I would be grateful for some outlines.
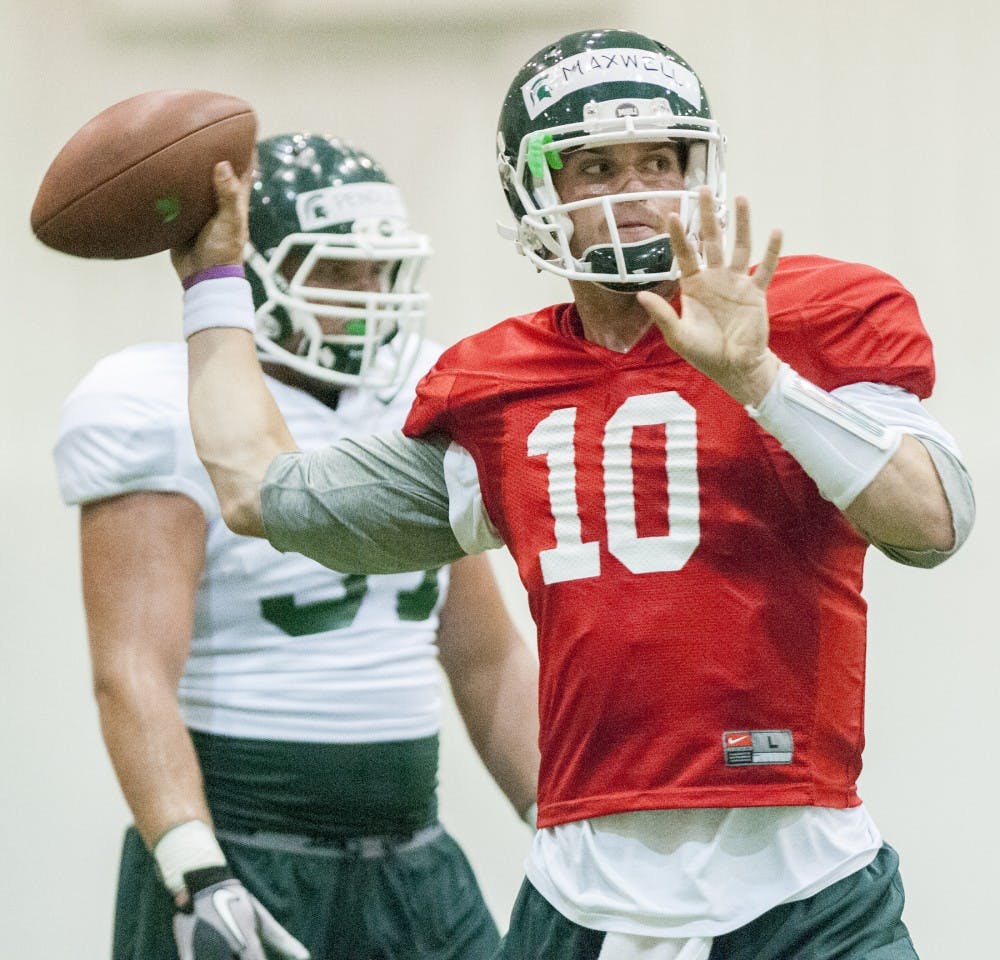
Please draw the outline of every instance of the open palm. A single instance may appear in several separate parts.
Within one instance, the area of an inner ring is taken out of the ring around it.
[[[647,291],[637,296],[673,350],[743,403],[756,403],[764,396],[780,364],[768,347],[769,329],[765,292],[776,268],[781,244],[780,232],[772,232],[765,255],[753,276],[748,275],[751,247],[749,205],[744,197],[735,198],[736,226],[734,251],[728,266],[724,259],[722,229],[714,213],[711,191],[703,189],[699,196],[702,249],[705,265],[701,265],[678,216],[673,215],[669,221],[670,240],[681,270],[681,313],[680,317],[663,298]]]

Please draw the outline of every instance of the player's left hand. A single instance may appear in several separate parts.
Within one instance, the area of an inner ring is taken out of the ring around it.
[[[236,878],[228,878],[193,891],[190,907],[174,915],[174,933],[180,960],[267,960],[272,955],[287,960],[310,960],[310,954],[300,942],[285,930],[262,904]],[[272,953],[265,952],[265,945]]]
[[[764,257],[752,277],[749,273],[751,246],[749,203],[743,196],[735,199],[736,228],[733,254],[729,264],[724,263],[723,233],[714,211],[711,190],[702,187],[699,196],[702,250],[705,263],[702,267],[677,214],[672,214],[668,224],[671,244],[681,270],[682,316],[678,316],[667,301],[649,290],[636,295],[671,348],[699,370],[714,380],[740,403],[757,405],[763,398],[777,374],[781,361],[769,350],[769,327],[765,293],[776,268],[781,246],[781,232],[772,231]]]
[[[217,204],[216,212],[192,240],[171,250],[170,255],[175,270],[182,281],[187,277],[213,266],[242,264],[249,233],[248,223],[249,197],[254,171],[249,168],[243,177],[237,177],[229,161],[222,161],[213,168],[213,182]]]

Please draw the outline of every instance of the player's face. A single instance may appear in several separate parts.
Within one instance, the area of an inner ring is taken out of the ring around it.
[[[304,282],[304,286],[320,289],[342,290],[356,292],[377,292],[383,289],[384,262],[365,260],[350,260],[320,259],[313,267]],[[345,320],[320,315],[317,319],[325,334],[336,334],[344,332]],[[282,265],[281,271],[290,281],[305,255],[289,256]],[[330,300],[317,298],[317,303],[331,304]]]
[[[318,261],[309,274],[305,282],[305,286],[321,288],[376,292],[381,289],[381,274],[384,264],[375,261],[361,260],[324,260]]]
[[[567,151],[561,155],[563,169],[551,171],[553,181],[562,203],[625,193],[637,193],[647,191],[684,190],[684,172],[676,147],[669,143],[637,142],[626,144],[604,145]],[[639,242],[667,232],[667,218],[670,213],[679,211],[679,199],[662,198],[620,202],[613,207],[618,232],[622,243]],[[579,256],[592,245],[611,242],[610,231],[601,205],[591,205],[570,212],[574,229],[570,245],[573,255]]]

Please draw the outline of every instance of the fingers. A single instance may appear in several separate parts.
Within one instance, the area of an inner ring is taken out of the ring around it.
[[[754,283],[762,290],[766,289],[771,281],[778,264],[782,242],[782,235],[780,230],[775,229],[771,232],[765,253],[754,275]]]
[[[662,297],[650,291],[642,291],[636,294],[638,303],[646,310],[652,320],[661,331],[664,336],[668,338],[674,327],[680,320],[677,314],[670,304]]]
[[[230,161],[224,160],[215,164],[213,171],[217,186],[228,181],[234,177],[234,171]]]
[[[735,271],[746,273],[749,269],[751,253],[751,227],[749,203],[746,197],[739,196],[733,201],[736,215],[735,238],[731,267]],[[754,274],[754,283],[761,289],[767,289],[777,267],[782,241],[782,236],[780,230],[772,230],[765,253]]]
[[[722,230],[715,213],[713,193],[709,187],[704,186],[699,189],[698,198],[700,225],[700,236],[702,243],[702,254],[708,267],[724,267],[724,239]]]
[[[221,264],[237,264],[242,263],[249,232],[248,223],[249,195],[253,179],[251,169],[240,178],[235,175],[232,165],[227,161],[221,161],[212,168],[212,180],[216,198],[216,211],[195,236],[171,249],[171,260],[178,275],[182,280],[206,268]]]
[[[701,268],[695,251],[688,239],[685,228],[680,218],[676,213],[671,213],[668,219],[668,232],[670,239],[671,249],[681,271],[681,276],[685,278],[696,274]]]
[[[271,947],[285,960],[310,960],[311,955],[301,942],[284,929],[258,899],[250,895],[257,916],[262,940]]]
[[[701,219],[701,236],[703,243],[703,256],[708,267],[724,267],[722,228],[715,214],[713,199],[709,188],[702,188],[699,193],[699,211]],[[743,196],[738,196],[734,199],[735,221],[734,245],[729,269],[736,273],[745,274],[749,271],[752,251],[752,233],[749,201]],[[780,230],[774,230],[770,235],[765,254],[754,274],[754,282],[761,289],[767,288],[777,267],[782,243],[782,236]],[[681,263],[683,276],[690,276],[689,270]],[[674,242],[674,233],[671,231],[671,241]]]
[[[241,178],[237,177],[229,161],[220,161],[213,169],[214,186],[218,205],[220,210],[226,209],[238,213],[241,203],[245,198],[248,202],[250,186],[252,181],[252,170],[248,169]]]
[[[742,196],[737,196],[734,201],[735,215],[735,239],[731,264],[733,270],[745,274],[749,269],[751,253],[751,236],[749,204],[746,198]]]
[[[252,171],[248,170],[242,177],[237,177],[229,161],[223,161],[215,165],[213,172],[214,184],[217,200],[217,212],[204,231],[207,246],[216,248],[217,253],[236,258],[233,262],[241,262],[243,250],[248,236],[249,195],[252,182]]]

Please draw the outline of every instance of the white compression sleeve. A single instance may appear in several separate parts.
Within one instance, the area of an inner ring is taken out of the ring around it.
[[[774,383],[758,407],[746,406],[748,414],[781,443],[816,483],[821,495],[841,509],[846,508],[871,482],[893,455],[901,442],[903,432],[899,427],[887,424],[849,404],[804,379],[786,364],[782,364]]]

